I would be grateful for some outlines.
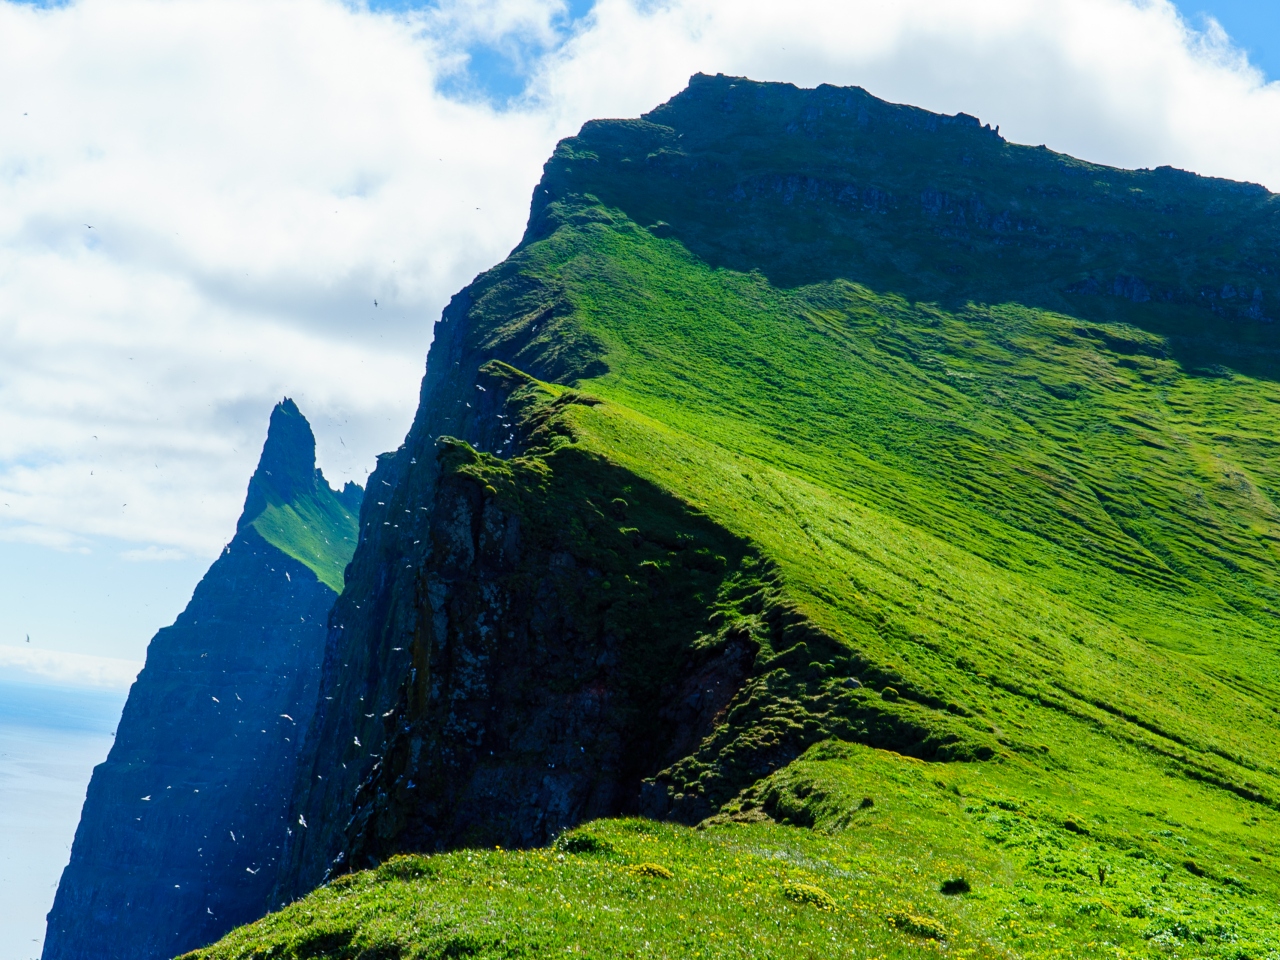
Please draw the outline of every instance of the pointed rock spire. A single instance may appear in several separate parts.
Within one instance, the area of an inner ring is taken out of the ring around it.
[[[317,482],[315,463],[315,437],[308,422],[292,399],[285,397],[272,411],[267,436],[257,468],[249,483],[244,509],[238,524],[238,529],[251,522],[272,502],[289,503],[300,495],[313,492]]]
[[[71,852],[49,915],[43,960],[162,960],[214,941],[235,926],[260,918],[271,906],[280,853],[291,828],[289,813],[300,732],[309,728],[326,644],[327,618],[358,537],[355,519],[315,469],[315,437],[291,399],[277,404],[236,537],[205,574],[184,612],[150,642],[145,668],[131,688],[109,756],[94,771]]]

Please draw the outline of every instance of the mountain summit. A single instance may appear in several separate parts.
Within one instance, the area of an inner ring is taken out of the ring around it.
[[[341,592],[344,570],[353,550],[357,532],[355,522],[363,492],[359,486],[349,481],[340,492],[332,490],[315,464],[315,439],[310,426],[291,399],[286,398],[272,410],[267,438],[256,470],[250,479],[244,508],[236,530],[251,527],[276,548],[309,567],[320,580],[336,592]]]
[[[132,687],[108,759],[94,770],[71,854],[50,913],[43,958],[111,957],[120,960],[161,960],[206,943],[265,912],[289,826],[286,820],[296,755],[315,704],[327,617],[355,543],[355,518],[315,467],[314,437],[297,407],[287,398],[274,409],[266,442],[235,536],[197,586],[187,609],[150,641],[145,666]]]
[[[291,398],[285,398],[272,410],[267,436],[258,465],[250,480],[244,508],[237,527],[254,522],[269,506],[289,503],[304,495],[314,495],[323,479],[315,465],[315,437],[308,422]]]
[[[708,265],[764,274],[776,288],[789,288],[855,277],[872,288],[955,308],[969,302],[1016,302],[1102,320],[1157,315],[1172,330],[1206,311],[1230,320],[1218,332],[1267,323],[1280,302],[1280,279],[1264,268],[1280,241],[1273,195],[1259,185],[1201,177],[1177,169],[1123,170],[1092,164],[1040,147],[1012,144],[966,113],[948,116],[879,100],[860,88],[765,86],[732,77],[696,75],[685,92],[635,121],[593,121],[558,145],[535,192],[525,243],[551,235],[586,198],[680,244]]]
[[[1262,188],[1165,169],[1127,172],[1008,142],[977,120],[882,103],[863,91],[702,76],[642,119],[594,121],[558,145],[537,187],[523,244],[452,299],[435,328],[418,414],[402,448],[380,459],[344,590],[333,609],[319,700],[300,772],[279,900],[303,899],[202,956],[781,956],[1082,956],[1267,956],[1280,951],[1280,624],[1280,463],[1275,459],[1280,201]]]

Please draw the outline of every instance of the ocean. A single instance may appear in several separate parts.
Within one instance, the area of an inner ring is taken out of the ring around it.
[[[128,691],[67,688],[0,679],[0,960],[31,960],[40,956],[47,912],[52,904],[60,874],[66,863],[93,767],[106,758]]]

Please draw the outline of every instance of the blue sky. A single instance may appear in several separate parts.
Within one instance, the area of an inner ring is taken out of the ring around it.
[[[1174,0],[1176,8],[1195,26],[1203,27],[1205,15],[1215,18],[1239,48],[1248,53],[1251,62],[1265,71],[1269,79],[1280,78],[1280,3],[1275,0],[1213,0],[1204,4],[1192,0]],[[472,61],[465,77],[453,81],[459,91],[468,86],[502,102],[523,92],[528,78],[527,65],[542,51],[538,44],[527,45],[516,42],[502,47],[477,43],[467,46]],[[596,0],[566,0],[563,15],[556,18],[556,26],[567,35],[591,10]],[[370,0],[370,10],[397,12],[427,8],[434,5],[413,0]]]
[[[209,564],[206,558],[187,557],[167,562],[121,562],[118,555],[131,545],[99,541],[93,551],[57,551],[35,544],[5,544],[0,551],[0,612],[0,645],[23,647],[29,636],[37,650],[75,650],[81,637],[94,636],[94,650],[98,655],[137,660],[142,646],[158,628],[172,622]]]
[[[1280,4],[1272,0],[1215,0],[1211,3],[1199,3],[1181,0],[1176,4],[1185,17],[1198,26],[1203,15],[1208,14],[1215,18],[1231,37],[1234,43],[1249,54],[1251,62],[1265,71],[1269,79],[1280,78]]]

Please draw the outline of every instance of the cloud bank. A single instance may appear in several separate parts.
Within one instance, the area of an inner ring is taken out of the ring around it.
[[[46,684],[105,690],[127,690],[143,666],[140,662],[116,658],[0,645],[0,673],[6,682]]]
[[[331,0],[84,0],[46,9],[0,2],[0,537],[84,550],[102,536],[135,543],[134,559],[213,555],[230,534],[275,401],[293,395],[317,429],[322,465],[332,480],[361,479],[378,451],[396,447],[411,422],[432,323],[449,296],[517,243],[541,164],[556,142],[593,116],[635,116],[677,93],[696,70],[804,84],[857,84],[884,98],[999,123],[1005,137],[1123,166],[1173,165],[1280,187],[1280,86],[1267,84],[1220,31],[1196,32],[1163,0],[895,0],[795,0],[602,0],[575,21],[563,0],[454,0],[396,14]],[[484,72],[497,59],[526,86],[520,97],[485,98]]]

